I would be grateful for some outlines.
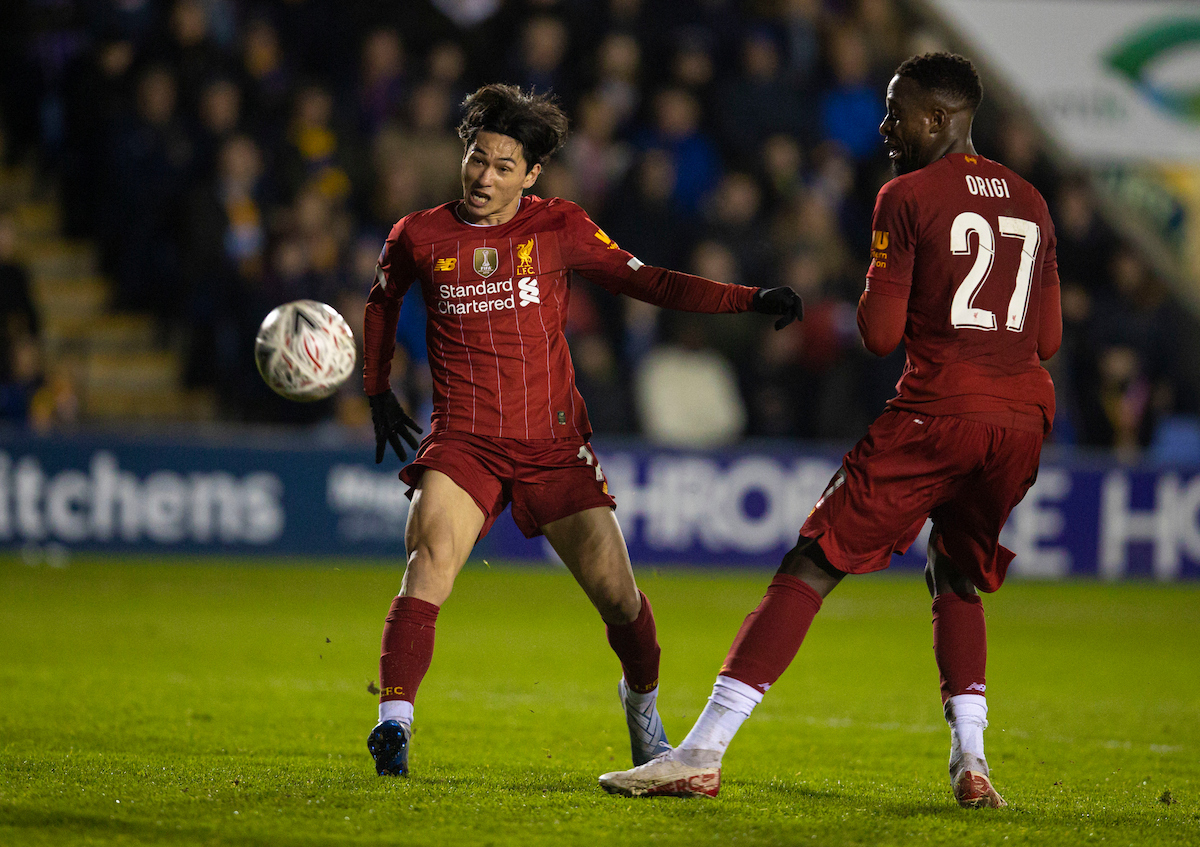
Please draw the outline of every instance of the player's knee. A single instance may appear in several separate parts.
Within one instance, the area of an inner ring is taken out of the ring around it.
[[[452,583],[457,570],[457,555],[453,544],[448,542],[440,542],[434,539],[414,539],[406,544],[409,550],[407,566],[409,572],[426,580]]]
[[[599,595],[592,598],[595,605],[603,620],[608,624],[619,625],[631,623],[637,619],[640,613],[641,601],[640,596],[636,589],[632,592],[618,590],[618,586],[605,586],[605,588]]]
[[[799,578],[825,597],[841,580],[846,574],[836,569],[829,561],[817,540],[801,537],[799,543],[786,554],[777,572]]]
[[[940,535],[935,529],[929,540],[925,573],[926,584],[931,596],[936,598],[938,594],[952,591],[961,596],[973,595],[977,593],[974,585],[955,565],[940,539]]]

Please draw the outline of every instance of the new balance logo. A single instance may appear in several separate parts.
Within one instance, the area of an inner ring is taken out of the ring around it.
[[[519,295],[520,301],[519,305],[524,306],[534,303],[540,303],[540,293],[537,278],[523,277],[518,282]]]
[[[966,687],[966,690],[971,691],[973,690],[981,693],[985,692],[986,688],[985,684],[981,683],[972,683]]]
[[[446,272],[453,271],[456,266],[456,257],[437,259],[434,268],[434,272]]]

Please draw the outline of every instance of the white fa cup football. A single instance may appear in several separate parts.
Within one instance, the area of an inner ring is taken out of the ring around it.
[[[309,402],[330,397],[354,370],[356,363],[356,346],[352,331],[343,317],[330,305],[314,300],[298,300],[278,306],[267,315],[260,326],[255,343],[255,356],[257,367],[266,384],[279,395],[294,401]]]

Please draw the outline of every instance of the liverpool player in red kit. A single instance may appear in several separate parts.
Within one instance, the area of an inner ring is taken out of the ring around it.
[[[823,600],[845,575],[886,569],[890,555],[911,546],[927,518],[933,520],[925,575],[933,601],[933,640],[945,716],[951,728],[950,777],[954,796],[963,807],[1005,807],[992,785],[984,755],[986,635],[979,591],[998,590],[1014,555],[997,542],[1004,521],[1035,480],[1042,441],[1053,420],[1055,391],[1041,362],[1056,353],[1062,332],[1054,232],[1043,197],[1016,173],[975,153],[969,131],[983,92],[972,64],[960,56],[940,53],[911,58],[900,65],[887,90],[887,112],[880,128],[897,176],[879,191],[874,214],[871,263],[857,315],[864,346],[882,357],[904,340],[907,358],[897,395],[846,458],[800,531],[799,543],[788,553],[758,608],[747,617],[727,656],[705,709],[682,745],[645,765],[599,778],[606,791],[628,795],[717,795],[722,755],[743,721],[791,662]]]
[[[407,774],[414,698],[432,659],[436,618],[473,546],[510,502],[514,521],[528,538],[543,533],[599,612],[623,671],[619,686],[636,765],[670,749],[655,706],[660,652],[650,603],[638,589],[601,466],[588,443],[591,430],[564,336],[572,271],[607,289],[669,308],[708,313],[756,311],[780,316],[777,328],[802,315],[799,297],[788,288],[762,289],[727,284],[647,266],[620,248],[573,202],[523,195],[533,186],[545,162],[565,141],[567,119],[551,99],[504,85],[487,85],[466,98],[459,133],[466,147],[461,169],[464,199],[406,216],[394,226],[384,246],[365,314],[364,377],[376,434],[376,462],[382,462],[388,442],[403,461],[402,437],[418,452],[400,477],[412,487],[406,531],[407,569],[382,631],[380,720],[367,741],[379,774]],[[389,374],[401,298],[414,282],[421,286],[427,310],[427,343],[435,396],[431,432],[418,447],[413,433],[420,431],[390,391]]]

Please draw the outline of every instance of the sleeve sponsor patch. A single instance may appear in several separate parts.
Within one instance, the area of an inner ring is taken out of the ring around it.
[[[889,243],[889,233],[885,231],[874,230],[872,233],[871,256],[873,266],[881,269],[887,267],[887,251]]]

